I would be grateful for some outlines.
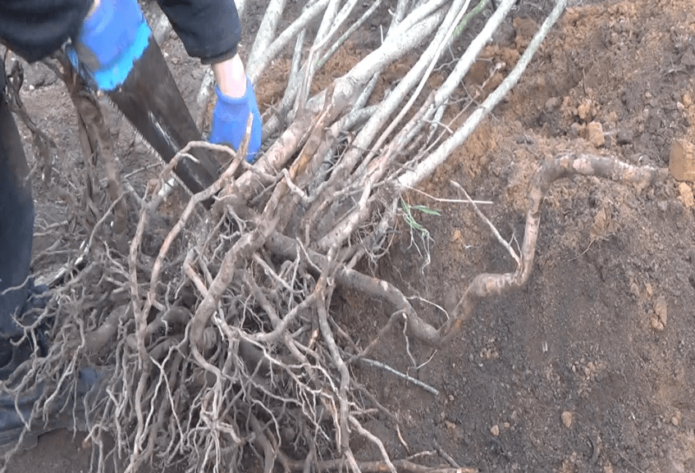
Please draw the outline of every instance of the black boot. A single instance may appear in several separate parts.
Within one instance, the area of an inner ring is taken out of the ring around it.
[[[85,404],[85,398],[89,401],[100,398],[103,394],[99,384],[104,375],[91,368],[84,368],[79,371],[76,390],[73,392],[66,388],[53,400],[45,422],[43,413],[39,413],[31,422],[28,430],[26,422],[30,420],[36,403],[47,393],[51,393],[54,386],[49,386],[45,383],[41,383],[23,392],[17,396],[7,391],[0,392],[0,456],[17,447],[24,450],[35,447],[39,437],[45,433],[60,429],[87,431]]]
[[[35,309],[40,308],[42,288],[35,287],[29,275],[33,233],[34,211],[29,173],[20,136],[13,118],[3,96],[5,83],[4,68],[0,63],[0,453],[12,450],[21,439],[23,447],[32,447],[40,434],[60,428],[83,428],[85,417],[83,400],[86,395],[98,395],[99,380],[103,377],[91,368],[79,370],[75,392],[66,387],[54,399],[46,416],[38,416],[27,429],[25,422],[29,420],[36,403],[46,394],[54,394],[56,386],[41,382],[17,394],[13,392],[20,384],[29,367],[30,360],[34,353],[46,356],[46,326],[37,330],[38,347],[27,339],[17,345],[25,333],[16,320],[28,325],[36,320]]]
[[[48,352],[48,335],[53,320],[49,318],[42,321],[34,330],[34,338],[30,339],[19,334],[10,337],[0,333],[0,382],[8,379],[13,372],[36,351],[38,355],[44,357]],[[30,277],[26,286],[27,298],[15,318],[24,326],[32,326],[46,307],[47,299],[46,292],[48,288],[42,285],[36,286],[32,277]]]
[[[21,334],[22,330],[13,319],[22,309],[27,298],[33,234],[34,210],[28,166],[26,161],[20,136],[9,108],[4,98],[4,69],[0,73],[0,334],[9,337]]]

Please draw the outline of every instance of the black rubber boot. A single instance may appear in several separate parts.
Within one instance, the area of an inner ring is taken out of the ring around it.
[[[15,321],[15,317],[23,310],[28,296],[28,280],[33,232],[34,210],[27,165],[21,139],[14,121],[4,97],[5,80],[3,64],[0,68],[0,380],[6,379],[17,366],[31,355],[30,347],[15,347],[11,341],[22,335],[22,331]]]
[[[4,99],[4,69],[0,74],[0,337],[7,338],[19,335],[22,331],[13,318],[22,310],[27,299],[33,234],[34,210],[29,172],[20,136],[8,106]]]
[[[21,335],[7,336],[0,336],[0,381],[6,380],[22,363],[30,358],[36,347],[39,356],[46,356],[48,352],[48,335],[53,319],[45,319],[34,330],[34,339],[25,338]],[[36,286],[31,276],[26,285],[27,298],[16,317],[22,325],[29,326],[35,323],[48,302],[44,293],[49,289],[45,286]],[[22,343],[16,343],[22,338]]]
[[[25,421],[30,419],[35,403],[47,392],[51,392],[55,388],[42,383],[23,393],[16,399],[13,395],[7,392],[0,392],[0,455],[3,455],[18,446],[24,450],[32,448],[36,445],[39,437],[45,433],[60,429],[86,431],[85,398],[104,396],[99,383],[104,375],[91,368],[85,368],[79,371],[76,392],[71,392],[67,389],[52,402],[46,423],[41,415],[31,423],[30,429],[26,429]]]

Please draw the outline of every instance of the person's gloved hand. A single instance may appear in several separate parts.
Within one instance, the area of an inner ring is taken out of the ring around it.
[[[227,144],[237,151],[245,134],[246,123],[249,113],[253,113],[253,119],[248,151],[246,158],[247,162],[252,163],[258,158],[261,144],[262,130],[261,118],[252,84],[247,77],[246,91],[243,97],[237,98],[229,97],[220,91],[219,87],[215,87],[218,99],[213,111],[212,122],[212,128],[209,141],[215,144]]]
[[[100,0],[98,6],[85,20],[78,35],[67,49],[68,55],[73,65],[86,80],[102,90],[109,91],[114,90],[123,83],[132,69],[135,61],[140,58],[148,45],[151,31],[136,0]]]

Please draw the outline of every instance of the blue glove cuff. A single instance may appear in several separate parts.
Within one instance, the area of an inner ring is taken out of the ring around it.
[[[261,144],[262,132],[262,123],[253,87],[248,77],[245,95],[239,98],[233,98],[222,93],[217,86],[216,91],[218,100],[213,112],[212,127],[209,142],[218,144],[225,143],[238,150],[245,133],[246,124],[249,113],[253,113],[253,119],[248,152],[246,159],[251,164],[257,159]]]
[[[132,69],[135,62],[140,58],[147,47],[151,36],[151,31],[136,0],[101,0],[100,5],[84,22],[76,43],[77,55],[72,51],[69,55],[74,66],[76,58],[85,66],[92,79],[101,90],[110,91],[115,89],[123,83]]]

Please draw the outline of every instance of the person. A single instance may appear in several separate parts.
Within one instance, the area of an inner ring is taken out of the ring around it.
[[[42,59],[66,44],[81,64],[80,72],[89,75],[90,83],[102,88],[116,87],[136,65],[143,35],[152,35],[136,0],[0,0],[0,42],[27,61],[32,62]],[[254,114],[247,161],[253,162],[259,153],[262,125],[253,87],[246,74],[237,50],[241,37],[241,27],[234,0],[157,0],[191,57],[199,57],[202,63],[211,65],[216,81],[217,102],[214,108],[210,141],[214,143],[226,143],[237,149],[243,137],[248,114]],[[34,209],[29,172],[20,135],[4,96],[6,78],[3,65],[0,69],[0,380],[5,379],[22,360],[28,356],[27,351],[19,355],[12,341],[23,334],[16,318],[31,304],[32,282],[29,278],[34,216]],[[9,430],[0,422],[0,434]],[[157,78],[152,78],[155,87]]]

